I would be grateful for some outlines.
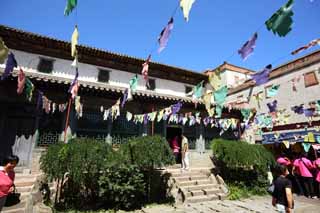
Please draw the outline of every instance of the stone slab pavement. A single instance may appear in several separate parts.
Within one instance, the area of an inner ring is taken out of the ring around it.
[[[148,213],[185,213],[183,212],[192,213],[205,213],[209,212],[232,213],[245,213],[249,212],[258,213],[271,213],[276,212],[274,208],[271,204],[271,196],[266,196],[262,197],[254,197],[246,199],[239,201],[235,201],[227,200],[221,201],[221,200],[198,203],[187,204],[175,206],[163,205],[153,206],[144,208],[139,212]],[[320,213],[320,199],[309,199],[302,197],[295,197],[295,213]]]

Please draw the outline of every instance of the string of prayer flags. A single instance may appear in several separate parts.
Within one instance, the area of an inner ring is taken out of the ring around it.
[[[276,112],[277,110],[277,104],[278,104],[277,100],[272,101],[274,102],[268,103],[267,102],[267,106],[268,108],[270,113]]]
[[[254,49],[256,46],[256,41],[258,37],[258,35],[259,34],[255,33],[254,34],[238,51],[238,52],[243,60],[245,60],[253,53]]]
[[[187,22],[188,22],[189,18],[189,14],[193,4],[196,1],[194,0],[180,0],[180,6],[183,12],[184,17]]]
[[[319,45],[320,45],[320,39],[316,39],[309,42],[309,43],[304,46],[301,47],[291,52],[292,55],[295,55],[314,46]]]
[[[135,75],[129,82],[130,88],[132,92],[135,92],[137,88],[138,82],[138,75]]]
[[[73,99],[77,96],[79,87],[78,77],[79,75],[78,69],[76,69],[76,74],[74,79],[71,84],[69,89],[68,92],[71,93]]]
[[[216,70],[215,71],[210,73],[209,76],[209,82],[213,89],[216,90],[220,89],[222,85],[222,79],[220,73],[220,72],[218,69]]]
[[[31,102],[34,88],[34,86],[30,79],[28,78],[26,78],[25,87],[25,91],[26,97],[29,102]]]
[[[5,60],[8,56],[9,49],[8,48],[5,44],[1,37],[0,38],[0,64],[3,64]]]
[[[163,119],[164,111],[165,110],[160,110],[157,116],[157,121],[159,122]]]
[[[71,38],[71,55],[72,57],[76,57],[77,53],[76,45],[78,45],[79,34],[77,25],[76,25]]]
[[[1,80],[3,80],[7,78],[12,72],[15,66],[16,68],[17,66],[17,62],[13,53],[11,51],[8,56],[5,69],[3,74],[1,78]]]
[[[167,25],[161,32],[158,39],[159,45],[158,53],[159,53],[166,47],[172,30],[174,25],[174,21],[173,17],[171,17]]]
[[[278,34],[280,37],[284,37],[285,36],[291,31],[291,27],[293,23],[292,17],[294,13],[293,13],[292,9],[294,1],[295,0],[288,0],[288,2],[280,8],[277,12],[272,15],[270,19],[265,22],[266,26],[269,31],[271,30],[274,34]]]
[[[276,96],[280,87],[280,85],[272,85],[272,86],[267,88],[267,97],[270,97],[268,98]]]
[[[302,143],[303,148],[306,153],[310,150],[311,146],[311,144],[309,143]]]
[[[149,87],[148,74],[149,67],[149,63],[151,59],[151,53],[146,60],[142,65],[143,68],[142,69],[141,73],[146,83],[146,87],[148,88]]]
[[[259,86],[268,82],[269,78],[269,75],[271,71],[272,67],[272,65],[271,64],[267,65],[261,72],[256,73],[252,75],[252,78],[255,82],[256,86]]]
[[[17,79],[17,94],[20,94],[18,95],[22,94],[23,91],[25,87],[26,78],[25,74],[22,69],[23,68],[20,68]]]
[[[77,0],[67,0],[66,7],[65,5],[64,15],[67,16],[70,14],[77,5]]]

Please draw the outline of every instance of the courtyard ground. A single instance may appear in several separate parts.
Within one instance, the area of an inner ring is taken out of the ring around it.
[[[177,205],[178,206],[160,205],[152,206],[144,208],[138,212],[151,213],[168,213],[175,212],[184,213],[182,212],[195,213],[197,212],[202,213],[210,212],[233,213],[235,212],[240,213],[252,212],[259,213],[269,213],[276,212],[271,203],[271,196],[266,196],[262,197],[254,197],[238,201],[225,200],[223,201],[210,201],[206,202],[189,204]],[[295,206],[294,213],[320,213],[320,199],[308,199],[304,197],[300,196],[295,196]]]

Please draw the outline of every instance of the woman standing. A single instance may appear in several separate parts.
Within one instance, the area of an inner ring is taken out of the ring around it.
[[[182,137],[182,148],[181,152],[182,156],[182,169],[184,170],[188,170],[189,168],[189,153],[188,140],[183,134]]]
[[[316,169],[316,176],[315,180],[316,180],[317,191],[317,195],[320,200],[320,150],[318,150],[318,156],[316,160],[314,161],[314,165]]]
[[[18,157],[13,155],[13,156],[8,157],[3,161],[3,165],[4,166],[0,167],[0,213],[6,201],[6,199],[9,193],[13,192],[14,188],[14,182],[15,174],[14,169],[18,163],[19,162],[19,158]]]

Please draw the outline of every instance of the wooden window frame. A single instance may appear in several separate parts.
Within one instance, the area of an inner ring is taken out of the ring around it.
[[[155,91],[156,87],[156,79],[151,79],[153,78],[149,79],[148,78],[148,83],[147,90]],[[150,82],[154,81],[152,82],[154,82],[153,87],[152,84]]]
[[[185,94],[186,94],[190,93],[193,89],[193,87],[191,86],[185,85]]]
[[[109,83],[110,81],[110,72],[111,72],[110,70],[102,69],[98,69],[99,72],[98,73],[97,81],[101,83]],[[107,80],[103,79],[105,76],[101,76],[102,74],[100,73],[102,73],[106,74],[107,72],[108,78]]]
[[[266,99],[270,99],[271,97],[268,96],[267,90],[273,86],[274,85],[267,85],[269,86],[265,86],[264,91],[265,89],[264,94],[265,92],[265,97]]]
[[[312,72],[308,72],[303,75],[304,76],[304,80],[305,88],[311,87],[319,84],[319,82],[315,71],[310,71]],[[309,83],[306,82],[306,76],[309,75],[312,74],[314,75],[315,82]]]
[[[42,73],[46,73],[48,74],[52,73],[53,69],[54,69],[54,65],[55,59],[47,58],[43,57],[39,57],[39,62],[37,66],[37,71]],[[48,66],[49,67],[48,70],[46,70],[42,69],[46,67],[44,66]],[[49,64],[44,65],[43,63],[51,63],[51,66],[47,65]]]

